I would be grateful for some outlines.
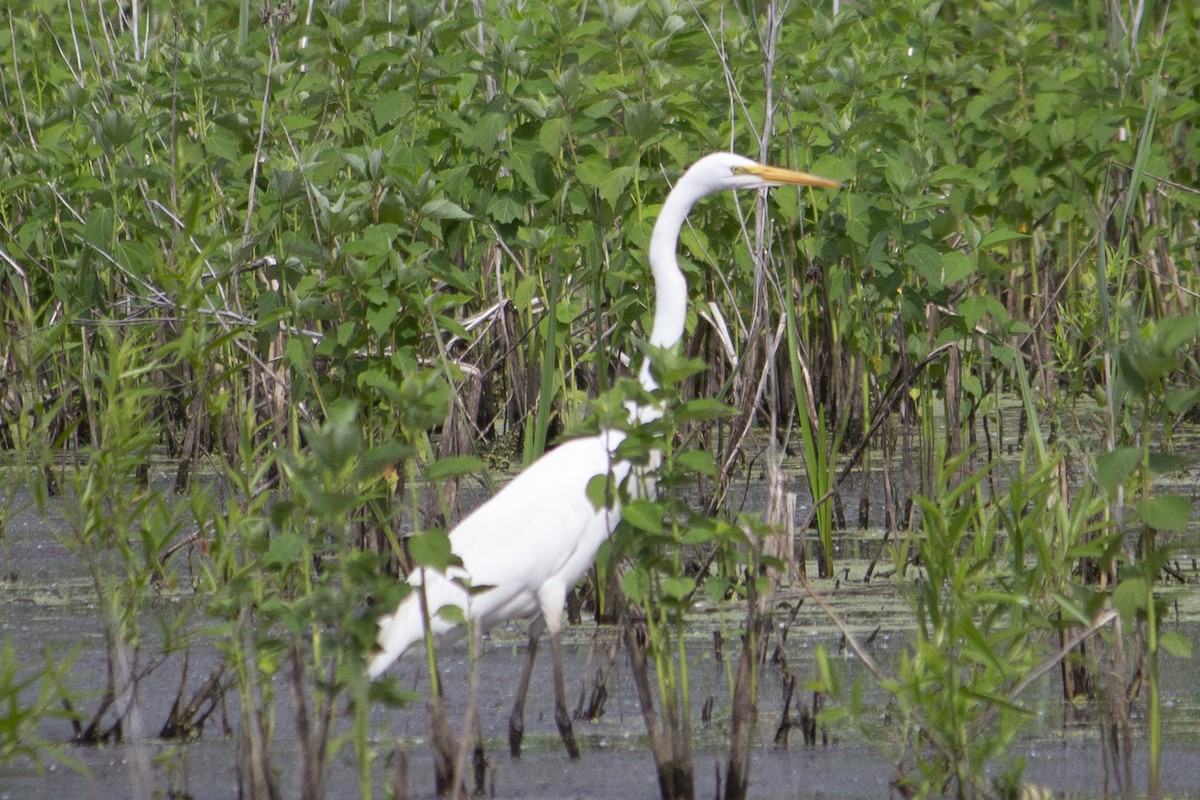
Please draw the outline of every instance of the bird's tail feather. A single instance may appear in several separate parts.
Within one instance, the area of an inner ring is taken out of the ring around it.
[[[413,594],[400,603],[395,613],[383,616],[379,620],[379,630],[376,641],[379,649],[368,662],[367,673],[370,679],[376,678],[381,674],[411,646],[423,636],[423,628],[417,595]]]

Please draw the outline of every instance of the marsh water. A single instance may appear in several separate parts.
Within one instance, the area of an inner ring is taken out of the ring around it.
[[[490,796],[522,798],[656,798],[658,793],[636,694],[616,631],[586,622],[568,627],[564,640],[569,699],[581,704],[592,696],[598,669],[607,673],[607,700],[599,720],[575,722],[583,754],[579,762],[568,761],[555,730],[548,652],[539,658],[527,707],[525,757],[515,761],[507,755],[508,714],[524,656],[525,628],[517,624],[495,631],[483,642],[478,709],[488,752],[486,787]],[[881,798],[899,795],[889,787],[898,753],[883,734],[894,708],[843,644],[841,635],[800,590],[784,591],[776,599],[777,619],[791,619],[779,652],[800,682],[814,675],[814,654],[819,645],[835,655],[843,685],[860,687],[862,716],[819,726],[815,745],[805,743],[799,730],[791,729],[785,745],[776,741],[785,703],[783,668],[773,661],[761,671],[750,795],[759,798]],[[66,549],[56,527],[67,524],[53,513],[38,516],[22,495],[8,494],[9,510],[0,548],[0,641],[12,644],[27,674],[49,659],[76,658],[69,680],[82,711],[89,713],[105,684],[107,658],[92,581],[86,566]],[[1092,705],[1064,705],[1055,670],[1021,696],[1033,716],[1012,755],[1023,760],[1025,782],[1068,797],[1120,796],[1099,740],[1102,721]],[[690,652],[697,797],[715,796],[724,767],[723,739],[728,711],[739,609],[699,609],[691,622]],[[878,530],[842,534],[837,541],[837,578],[815,583],[883,666],[894,667],[913,633],[910,611],[889,580],[862,580],[884,534]],[[197,739],[189,742],[149,740],[144,746],[154,765],[151,783],[158,797],[212,799],[239,797],[237,697],[231,692]],[[83,770],[46,760],[40,773],[32,762],[20,759],[0,766],[0,798],[117,798],[129,795],[134,752],[131,746],[65,747]],[[1162,658],[1163,738],[1162,776],[1166,797],[1200,797],[1200,674],[1195,659]],[[420,703],[406,708],[374,708],[371,737],[385,753],[398,741],[407,754],[406,785],[410,797],[433,796],[432,758],[426,745],[426,712]],[[1194,532],[1174,541],[1174,565],[1188,585],[1163,627],[1183,634],[1200,654],[1200,594],[1189,588],[1200,582],[1200,540]],[[273,753],[283,797],[299,796],[298,752],[287,684],[280,676]],[[176,699],[183,661],[177,658],[145,676],[137,693],[147,730],[158,730]],[[468,646],[461,641],[442,648],[440,661],[451,725],[457,729],[468,701]],[[354,798],[362,796],[350,746],[335,758],[329,797]],[[1144,793],[1147,752],[1143,703],[1137,703],[1133,720],[1135,791]],[[424,693],[428,685],[421,656],[409,654],[390,672],[403,687]],[[399,767],[395,757],[380,759],[373,772],[374,796],[384,796]],[[192,686],[210,672],[220,654],[196,650],[186,664]],[[38,733],[49,742],[66,743],[73,734],[67,719],[43,720]],[[153,621],[143,626],[142,653],[157,653]],[[163,591],[160,604],[186,602],[186,591]],[[336,724],[347,730],[349,713],[342,708]],[[1195,499],[1196,483],[1178,489]],[[789,713],[795,720],[797,699],[793,697]]]

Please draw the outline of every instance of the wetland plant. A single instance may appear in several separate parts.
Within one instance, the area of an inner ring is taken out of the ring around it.
[[[685,379],[681,401],[739,380],[739,415],[809,419],[806,453],[820,536],[837,525],[838,447],[876,441],[889,530],[918,556],[911,591],[922,629],[902,678],[884,677],[909,725],[898,732],[909,787],[996,793],[966,775],[978,763],[1001,761],[1020,718],[1013,667],[980,678],[978,664],[1009,657],[1040,666],[1093,627],[1108,602],[1123,626],[1067,660],[1124,679],[1092,684],[1113,706],[1144,675],[1153,765],[1163,749],[1157,659],[1187,649],[1164,625],[1159,567],[1190,507],[1155,483],[1180,465],[1170,440],[1196,399],[1196,142],[1197,30],[1193,3],[1127,7],[1088,0],[1066,15],[1057,4],[854,3],[836,12],[814,4],[740,14],[721,4],[479,4],[480,21],[419,1],[394,9],[344,2],[319,8],[223,1],[11,16],[4,30],[5,143],[0,154],[0,448],[40,503],[71,503],[70,545],[92,572],[109,665],[101,711],[85,714],[71,673],[54,672],[84,731],[136,737],[136,677],[191,648],[221,649],[243,709],[242,785],[255,797],[277,793],[271,678],[287,674],[311,766],[306,792],[319,795],[335,741],[327,721],[336,697],[353,703],[353,755],[366,796],[378,747],[364,712],[370,700],[410,700],[386,682],[369,688],[350,679],[373,632],[361,609],[400,600],[395,574],[446,549],[429,518],[458,512],[452,496],[427,515],[416,480],[433,463],[511,440],[530,457],[585,417],[586,399],[609,389],[652,314],[642,246],[664,188],[660,167],[718,147],[746,150],[763,143],[848,184],[837,196],[802,204],[780,192],[755,227],[775,259],[768,271],[742,243],[744,219],[712,203],[683,235],[696,294],[725,309],[721,324],[687,320],[712,371]],[[746,594],[758,570],[747,523],[695,519],[669,485],[659,505],[632,507],[646,546],[624,587],[657,629],[645,685],[663,675],[674,728],[685,735],[686,647],[673,634],[693,590],[719,601]],[[670,445],[673,476],[707,486],[754,459],[753,437],[721,438],[723,412],[703,402],[686,412],[715,424],[711,452]],[[1017,417],[1026,432],[1048,410],[1061,420],[1041,452],[980,470],[969,458],[1011,458],[1003,406],[1028,362],[1038,402]],[[27,686],[5,723],[26,742],[55,687],[27,684],[25,663],[4,662],[6,702]],[[792,318],[785,347],[763,348],[750,377],[731,358],[774,336],[763,320]],[[957,478],[945,473],[938,412],[964,441]],[[1094,459],[1084,430],[1089,397],[1104,413],[1104,454]],[[712,574],[674,571],[707,546]],[[157,618],[156,592],[195,595]],[[927,709],[913,692],[936,684],[949,690]],[[148,466],[168,458],[174,498]],[[940,561],[929,542],[955,550],[968,566]],[[792,379],[761,368],[784,351]],[[147,650],[151,627],[164,631],[164,651]],[[962,732],[990,713],[975,745]],[[7,737],[0,758],[29,757]],[[772,274],[789,278],[775,293],[762,290]],[[960,593],[994,592],[994,607]],[[894,471],[891,454],[921,466]]]

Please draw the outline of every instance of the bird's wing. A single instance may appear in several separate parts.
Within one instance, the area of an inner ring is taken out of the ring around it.
[[[541,457],[464,520],[450,534],[452,549],[461,559],[473,585],[496,587],[485,594],[494,594],[491,604],[509,603],[513,594],[534,592],[549,579],[558,575],[572,584],[587,568],[600,544],[616,524],[617,514],[603,509],[597,510],[587,497],[587,485],[594,476],[607,474],[612,468],[613,437],[595,436],[568,441]],[[575,575],[562,575],[563,571],[573,567],[581,560],[585,562]]]
[[[571,440],[545,454],[457,525],[450,535],[452,550],[463,562],[462,569],[452,569],[449,576],[429,570],[413,574],[411,583],[423,582],[430,614],[449,604],[463,609],[472,621],[486,629],[504,620],[532,615],[542,609],[546,586],[556,586],[555,595],[576,582],[590,566],[601,543],[611,532],[619,518],[619,511],[594,508],[587,496],[587,485],[594,476],[613,473],[618,481],[629,471],[626,463],[613,464],[612,453],[623,434],[608,431],[597,436]],[[380,618],[379,651],[371,660],[368,673],[374,678],[406,650],[421,639],[423,622],[415,592],[404,600],[393,614]],[[434,635],[442,635],[452,627],[446,620],[434,616]],[[486,588],[468,597],[463,584]]]

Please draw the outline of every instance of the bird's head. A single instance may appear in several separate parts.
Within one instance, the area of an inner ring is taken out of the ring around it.
[[[681,184],[687,182],[693,185],[697,195],[702,196],[726,190],[751,189],[783,185],[791,185],[834,188],[841,186],[838,182],[818,176],[783,168],[761,164],[753,160],[736,154],[720,152],[708,155],[696,161],[680,180]]]

